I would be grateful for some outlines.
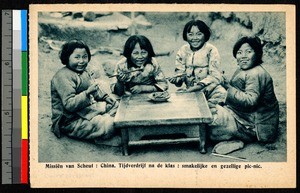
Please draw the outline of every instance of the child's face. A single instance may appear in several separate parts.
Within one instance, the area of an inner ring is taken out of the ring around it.
[[[68,67],[72,70],[76,72],[82,72],[86,69],[88,62],[88,55],[85,48],[76,48],[70,56],[69,59]]]
[[[148,51],[145,50],[140,48],[140,45],[137,43],[134,48],[131,54],[131,60],[136,66],[140,67],[145,64],[148,58]]]
[[[238,64],[241,69],[246,70],[251,68],[255,66],[256,57],[255,52],[252,48],[248,43],[244,43],[237,52],[236,57]]]
[[[199,30],[197,26],[192,26],[191,30],[187,34],[187,41],[190,45],[192,49],[197,49],[201,47],[202,47],[205,42],[205,35]]]

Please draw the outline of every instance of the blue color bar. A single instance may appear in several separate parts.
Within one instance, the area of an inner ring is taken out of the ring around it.
[[[27,51],[27,10],[21,10],[21,38],[22,42],[21,46],[22,44],[21,49],[23,51]]]

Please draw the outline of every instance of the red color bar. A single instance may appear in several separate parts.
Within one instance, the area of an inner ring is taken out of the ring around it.
[[[28,140],[26,139],[22,139],[21,150],[21,183],[24,184],[28,184]]]

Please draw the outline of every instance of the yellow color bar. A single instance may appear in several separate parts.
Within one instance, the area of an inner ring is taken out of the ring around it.
[[[21,107],[21,120],[22,139],[28,139],[28,109],[27,102],[28,104],[27,96],[22,96]]]

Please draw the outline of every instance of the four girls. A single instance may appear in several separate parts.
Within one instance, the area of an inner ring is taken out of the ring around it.
[[[238,67],[229,83],[224,82],[222,74],[219,70],[220,58],[217,48],[208,42],[211,33],[209,28],[202,20],[192,20],[186,24],[183,30],[183,38],[187,43],[178,50],[175,63],[175,74],[173,78],[168,78],[169,82],[179,87],[185,86],[185,92],[204,91],[213,115],[213,122],[209,124],[208,129],[209,135],[212,140],[219,141],[237,139],[247,142],[260,141],[267,142],[274,141],[277,134],[279,115],[278,103],[274,91],[272,78],[262,66],[262,46],[258,38],[244,37],[237,41],[233,49],[233,55],[237,59]],[[60,55],[61,62],[65,66],[56,73],[51,82],[52,112],[53,132],[59,137],[62,132],[70,137],[82,139],[93,139],[97,141],[109,140],[115,133],[113,125],[113,118],[119,103],[106,93],[95,83],[86,68],[91,58],[90,50],[84,42],[73,40],[63,45]],[[123,57],[116,65],[115,71],[116,77],[112,80],[111,91],[118,96],[168,90],[168,83],[155,57],[155,53],[149,39],[142,35],[134,35],[129,37],[124,46]]]

